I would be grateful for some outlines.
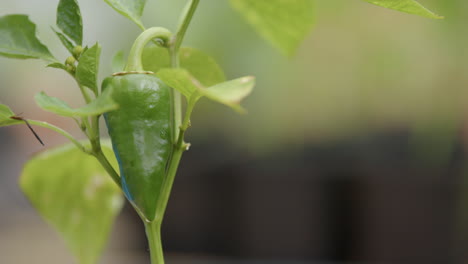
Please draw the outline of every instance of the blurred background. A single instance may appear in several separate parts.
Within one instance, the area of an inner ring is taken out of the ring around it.
[[[262,39],[229,6],[227,1],[203,0],[189,30],[185,44],[198,48],[214,56],[225,70],[229,79],[251,74],[257,76],[258,86],[244,104],[250,113],[241,117],[226,107],[204,100],[196,108],[188,138],[193,145],[183,158],[163,227],[163,241],[169,263],[468,263],[468,109],[464,103],[468,97],[468,2],[463,0],[420,0],[424,5],[446,17],[443,21],[431,20],[380,8],[361,1],[328,0],[316,2],[316,26],[293,58],[285,58]],[[0,263],[73,263],[73,259],[55,231],[40,218],[20,191],[17,182],[23,165],[31,155],[43,149],[24,125],[0,129]],[[71,78],[63,72],[45,67],[43,62],[32,60],[23,61],[0,58],[0,101],[27,118],[43,120],[63,127],[79,138],[84,138],[74,122],[39,110],[33,99],[34,94],[43,90],[76,106],[82,104],[80,93]],[[110,59],[120,49],[128,50],[140,30],[101,1],[80,0],[85,32],[85,43],[91,45],[98,41],[103,47],[101,62],[101,78],[111,74]],[[143,226],[127,204],[114,226],[102,263],[149,263]],[[29,14],[38,27],[40,38],[58,58],[65,60],[67,53],[48,26],[55,25],[56,0],[15,0],[0,4],[0,16],[11,13]],[[148,25],[159,25],[174,29],[185,1],[149,1],[143,21]],[[39,127],[38,132],[49,147],[66,143],[65,139]]]

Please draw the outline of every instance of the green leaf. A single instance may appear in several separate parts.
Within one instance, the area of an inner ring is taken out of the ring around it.
[[[73,54],[74,45],[71,42],[66,36],[52,28],[52,29],[58,37],[61,42],[66,49],[72,54]]]
[[[187,100],[197,100],[204,96],[212,100],[226,105],[241,113],[246,111],[240,106],[240,102],[251,93],[255,84],[255,78],[251,76],[240,78],[222,83],[206,88],[199,82],[185,69],[163,69],[158,72],[158,77],[171,87],[177,90],[187,98]]]
[[[181,67],[187,70],[201,83],[205,86],[211,86],[226,81],[225,75],[223,71],[216,61],[210,56],[201,51],[193,48],[184,47],[180,49],[179,55]],[[167,49],[155,46],[144,48],[143,57],[143,66],[145,70],[152,71],[156,73],[163,68],[170,68],[171,62]]]
[[[67,71],[67,66],[61,63],[55,62],[57,63],[52,63],[47,65],[46,67],[60,69]]]
[[[164,81],[167,85],[175,89],[185,96],[189,101],[193,94],[198,94],[198,89],[204,86],[196,79],[185,69],[171,69],[167,68],[159,71],[157,75],[160,79]]]
[[[418,2],[414,0],[363,0],[376,5],[395,10],[407,13],[412,14],[434,19],[443,19],[443,17],[436,14],[426,8]]]
[[[23,123],[23,122],[19,120],[11,119],[12,116],[16,116],[15,115],[11,109],[7,106],[2,104],[0,104],[0,127],[13,125],[21,123]]]
[[[50,52],[47,47],[40,42],[36,35],[36,25],[29,20],[28,16],[24,15],[7,15],[0,18],[0,56],[21,59],[26,59],[30,58],[41,59],[52,62],[56,62],[57,61]]]
[[[113,222],[123,206],[124,199],[119,189],[95,158],[80,151],[72,143],[61,147],[45,151],[35,156],[27,162],[22,172],[20,183],[21,188],[40,215],[62,235],[71,251],[75,254],[80,263],[87,264],[92,264],[96,263],[103,250],[109,235]],[[103,149],[115,169],[119,168],[110,147],[106,144]]]
[[[95,45],[83,52],[80,58],[79,63],[76,70],[76,78],[80,84],[89,88],[97,95],[97,79],[99,67],[99,59],[101,51],[101,47],[97,42]]]
[[[83,30],[82,19],[80,9],[78,4],[76,0],[60,0],[57,9],[57,18],[56,22],[58,27],[62,30],[62,32],[75,42],[76,45],[82,45],[83,34]]]
[[[142,29],[144,30],[145,28],[141,20],[141,17],[143,13],[146,2],[146,0],[105,0],[105,2],[109,5],[116,11],[127,18],[131,20],[135,23]]]
[[[246,112],[240,105],[241,101],[251,93],[255,85],[255,78],[252,76],[244,77],[229,81],[204,89],[199,89],[200,93],[204,96],[212,100],[226,105],[241,113]]]
[[[71,117],[81,117],[94,116],[99,115],[113,110],[117,110],[118,106],[112,98],[112,89],[106,89],[102,94],[90,103],[80,108],[72,108],[65,102],[57,98],[49,96],[43,92],[38,93],[35,97],[36,102],[41,108],[45,110],[62,116]]]
[[[236,10],[265,38],[285,54],[289,56],[293,55],[294,53],[310,31],[314,23],[314,0],[230,0],[232,7]]]
[[[111,64],[112,66],[112,70],[114,73],[117,72],[123,71],[125,67],[125,62],[124,53],[123,51],[119,51],[113,56]]]

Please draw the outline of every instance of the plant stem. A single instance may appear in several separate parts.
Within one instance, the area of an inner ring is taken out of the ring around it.
[[[163,183],[161,195],[158,201],[155,221],[162,222],[164,217],[168,202],[172,188],[179,165],[181,159],[184,151],[186,151],[188,146],[184,141],[184,136],[186,131],[190,125],[190,117],[197,100],[198,100],[198,97],[194,97],[188,104],[182,125],[180,126],[179,137],[177,142],[171,159],[166,177]]]
[[[187,5],[182,16],[182,18],[176,34],[171,42],[172,42],[172,45],[177,53],[183,41],[184,37],[196,10],[200,1],[201,0],[190,0],[190,1]]]
[[[124,71],[143,71],[143,68],[141,59],[144,48],[148,43],[150,41],[154,39],[159,39],[163,41],[163,45],[167,45],[172,37],[172,33],[168,30],[164,28],[158,27],[154,27],[146,30],[138,36],[134,43],[132,47],[129,55],[127,64]]]
[[[107,158],[104,154],[101,148],[99,146],[99,150],[95,151],[93,151],[92,155],[96,158],[108,173],[116,184],[120,187],[121,187],[121,181],[120,177],[114,169]]]
[[[91,119],[92,121],[91,126],[91,130],[89,139],[92,147],[92,155],[98,160],[114,181],[121,188],[121,178],[114,169],[107,158],[104,154],[102,150],[100,139],[99,116],[92,116]]]
[[[164,264],[164,259],[161,238],[161,223],[155,220],[151,222],[144,221],[145,225],[146,235],[148,240],[150,252],[151,262],[153,264]]]
[[[86,103],[89,104],[92,100],[87,91],[86,92],[86,88],[78,83],[78,85],[83,96],[83,99],[84,97]]]
[[[159,198],[157,202],[156,216],[153,222],[148,222],[143,219],[145,226],[150,248],[151,260],[151,264],[163,264],[164,261],[160,230],[178,167],[183,153],[187,147],[184,141],[184,135],[186,130],[190,124],[190,116],[196,101],[196,99],[190,101],[187,107],[186,114],[182,123],[182,102],[181,94],[173,89],[171,89],[172,95],[172,101],[174,120],[172,126],[174,130],[174,135],[173,139],[175,143],[175,148],[171,158],[166,177],[164,180]],[[170,53],[171,59],[171,67],[176,68],[180,67],[179,58],[179,49],[189,26],[200,0],[190,0],[182,15],[182,19],[176,34],[166,43]],[[141,53],[129,55],[139,58],[141,61]],[[143,70],[142,68],[135,70]],[[126,70],[128,70],[128,64]]]
[[[169,168],[166,177],[163,182],[161,193],[157,203],[156,216],[152,223],[144,220],[148,240],[150,245],[151,263],[154,264],[163,264],[164,262],[160,231],[161,226],[165,213],[172,188],[183,153],[187,148],[187,144],[185,144],[183,139],[185,134],[185,132],[190,125],[190,116],[196,101],[188,105],[184,121],[180,128],[179,137],[170,161]]]
[[[172,106],[173,118],[174,116],[172,127],[174,132],[173,137],[173,141],[176,143],[179,137],[179,131],[177,130],[180,126],[182,122],[182,96],[180,92],[174,89],[171,89]],[[172,68],[179,68],[179,63],[178,52],[171,48],[169,51],[170,52],[171,60],[171,64]]]
[[[190,0],[187,4],[181,17],[181,21],[178,28],[177,32],[171,40],[169,50],[171,58],[171,64],[172,68],[180,68],[179,55],[179,50],[191,21],[198,6],[200,0]],[[179,137],[177,129],[181,125],[182,119],[182,97],[180,92],[173,90],[172,93],[173,100],[174,126],[175,130],[174,137],[174,142],[176,142]]]

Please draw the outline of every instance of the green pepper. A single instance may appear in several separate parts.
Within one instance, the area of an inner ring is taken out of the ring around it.
[[[113,88],[113,98],[120,106],[118,110],[105,114],[105,119],[119,165],[123,191],[128,199],[147,220],[152,221],[155,217],[156,206],[162,184],[166,175],[166,167],[170,158],[173,146],[172,138],[171,89],[153,74],[137,73],[130,73],[109,77],[103,81],[102,90]]]

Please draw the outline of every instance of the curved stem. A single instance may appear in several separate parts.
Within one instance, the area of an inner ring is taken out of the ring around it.
[[[144,48],[150,41],[156,38],[162,40],[164,46],[171,40],[172,34],[169,30],[159,27],[154,27],[146,30],[138,36],[133,45],[129,54],[127,64],[124,71],[143,71],[143,68],[141,59]]]
[[[144,221],[145,225],[146,235],[148,240],[150,252],[151,259],[151,263],[154,264],[164,264],[163,248],[162,247],[161,234],[160,229],[161,231],[161,223],[156,221],[150,222],[148,222]]]

